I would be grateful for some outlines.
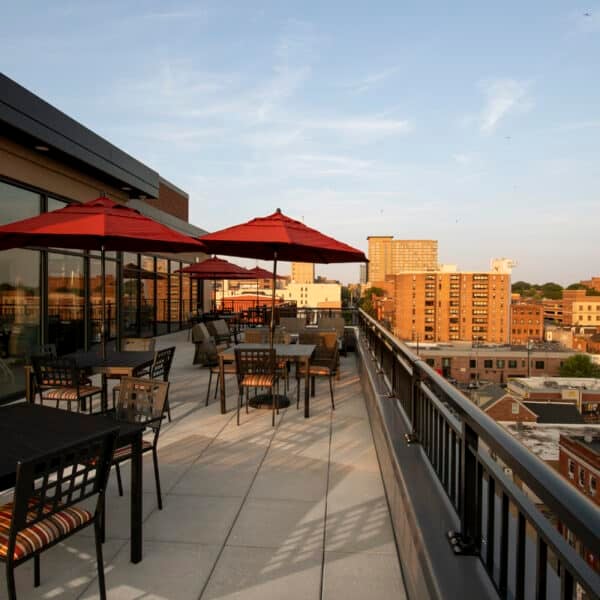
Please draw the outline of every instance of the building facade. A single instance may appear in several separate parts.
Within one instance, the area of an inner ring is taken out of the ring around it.
[[[205,232],[186,222],[188,196],[157,173],[6,77],[0,74],[0,225],[57,209],[69,203],[92,200],[104,193],[115,201],[129,204],[149,216],[190,235],[200,235]],[[0,402],[21,395],[25,389],[23,365],[40,344],[55,344],[58,355],[89,348],[99,341],[101,321],[101,264],[99,251],[17,248],[0,252]],[[122,336],[151,336],[178,330],[187,325],[189,314],[201,299],[201,290],[195,281],[179,272],[183,265],[204,257],[192,255],[160,255],[106,252],[107,333],[118,342]]]
[[[438,240],[394,240],[392,236],[368,236],[368,256],[369,262],[368,279],[372,286],[385,281],[387,276],[406,272],[419,271],[434,271],[438,269]]]
[[[307,263],[291,262],[291,281],[294,283],[310,284],[314,283],[315,277],[315,267],[313,263]]]
[[[287,285],[287,287],[280,296],[286,301],[295,301],[298,307],[323,308],[339,309],[342,305],[341,296],[341,285],[336,283],[296,283],[292,282]]]
[[[510,335],[510,273],[485,273],[436,271],[408,273],[389,276],[386,281],[386,291],[394,300],[394,314],[392,326],[395,335],[404,340],[432,342],[475,341],[497,343],[508,343]]]
[[[544,309],[541,304],[520,302],[516,303],[512,302],[511,307],[510,341],[514,344],[526,344],[531,341],[542,341],[544,338]]]

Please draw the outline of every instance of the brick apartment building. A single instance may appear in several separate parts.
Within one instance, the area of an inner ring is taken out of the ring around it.
[[[526,344],[531,341],[542,341],[544,338],[544,309],[542,305],[537,303],[513,302],[511,306],[510,342],[514,344]]]
[[[497,343],[508,343],[510,335],[510,273],[437,271],[430,273],[406,273],[390,276],[386,280],[385,289],[395,302],[392,326],[395,335],[404,340],[433,342],[474,341]]]
[[[368,236],[368,256],[369,260],[368,273],[368,280],[372,285],[381,286],[385,281],[387,276],[405,272],[418,271],[434,271],[438,269],[438,240],[394,240],[392,236]]]
[[[600,437],[591,435],[587,436],[567,436],[561,435],[559,442],[559,470],[560,474],[597,506],[600,506],[600,495],[598,491],[598,483],[600,479]],[[559,528],[569,543],[577,548],[581,556],[598,572],[600,571],[600,549],[585,549],[565,527],[559,524]]]
[[[600,277],[598,276],[594,276],[588,280],[584,280],[580,281],[581,284],[586,286],[587,287],[595,290],[599,292],[600,292]]]

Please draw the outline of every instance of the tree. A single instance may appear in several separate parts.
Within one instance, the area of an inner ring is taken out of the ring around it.
[[[541,291],[544,298],[553,299],[561,299],[562,295],[563,289],[561,285],[554,282],[547,282],[541,286]]]
[[[592,361],[591,357],[585,354],[577,354],[564,361],[560,368],[560,377],[596,377],[600,378],[600,367]]]
[[[381,288],[377,287],[372,287],[365,290],[362,296],[359,301],[359,307],[372,317],[377,318],[377,312],[374,305],[373,299],[376,297],[382,297],[385,295],[385,291]]]

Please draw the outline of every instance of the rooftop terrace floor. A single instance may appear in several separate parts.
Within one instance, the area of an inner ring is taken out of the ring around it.
[[[311,417],[306,420],[294,404],[281,412],[273,429],[269,411],[251,409],[247,416],[243,411],[239,428],[235,420],[236,386],[233,377],[227,379],[228,414],[220,415],[218,399],[204,407],[209,370],[192,365],[193,345],[186,341],[187,331],[157,338],[157,349],[175,344],[177,348],[170,379],[173,422],[164,424],[158,446],[164,509],[157,510],[151,456],[144,457],[144,559],[136,565],[129,563],[129,466],[122,467],[125,495],[119,498],[113,470],[107,494],[107,528],[104,558],[108,596],[115,599],[276,599],[297,600],[336,599],[401,599],[406,596],[383,485],[353,354],[341,358],[341,376],[335,387],[336,410],[332,412],[327,381],[317,381],[317,396],[311,399]],[[41,555],[42,587],[33,589],[33,561],[16,568],[18,598],[90,599],[98,597],[92,527]],[[5,594],[4,570],[0,568],[0,598]]]

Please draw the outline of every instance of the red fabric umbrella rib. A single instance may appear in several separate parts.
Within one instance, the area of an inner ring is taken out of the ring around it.
[[[246,269],[222,259],[213,257],[201,262],[192,264],[180,270],[190,275],[194,278],[201,279],[253,279],[256,277]]]

